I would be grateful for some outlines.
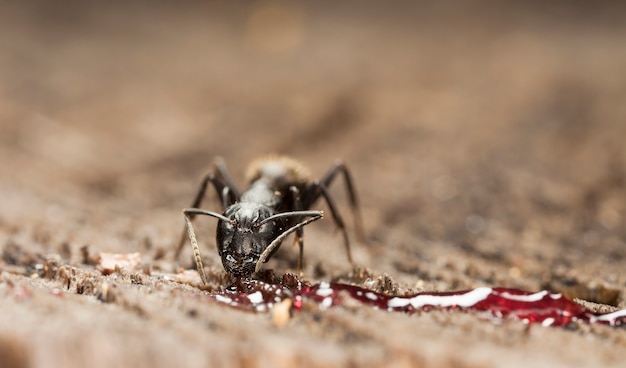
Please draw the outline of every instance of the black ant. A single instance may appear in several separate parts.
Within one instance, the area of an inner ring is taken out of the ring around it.
[[[251,162],[247,173],[248,189],[242,193],[238,190],[223,160],[219,158],[215,160],[214,169],[204,177],[191,207],[183,210],[188,235],[191,241],[196,266],[202,280],[206,285],[206,278],[194,230],[191,222],[195,215],[207,215],[218,219],[216,237],[218,252],[227,273],[238,278],[247,277],[260,270],[262,264],[268,261],[288,235],[295,232],[299,247],[298,272],[301,272],[303,253],[303,227],[312,222],[321,219],[324,213],[308,209],[322,196],[326,201],[335,223],[343,235],[348,260],[352,263],[349,240],[343,221],[327,189],[339,173],[343,175],[359,238],[363,238],[362,224],[358,202],[350,174],[344,163],[338,160],[319,181],[310,181],[308,172],[305,167],[293,159],[283,156],[270,156]],[[220,196],[223,209],[222,214],[197,208],[201,205],[209,181]],[[177,260],[185,242],[186,235],[183,231],[175,256]]]

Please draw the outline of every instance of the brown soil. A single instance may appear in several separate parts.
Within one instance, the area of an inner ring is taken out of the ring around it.
[[[600,310],[626,309],[626,78],[626,10],[622,3],[550,2],[440,2],[381,5],[377,2],[270,2],[201,6],[192,1],[176,7],[150,2],[114,7],[83,3],[0,4],[0,363],[1,367],[401,366],[617,366],[626,361],[626,330],[581,324],[565,328],[528,327],[517,321],[493,323],[464,312],[436,311],[408,316],[352,305],[322,311],[310,306],[278,328],[271,315],[246,313],[205,301],[206,289],[229,285],[214,247],[214,219],[196,221],[210,285],[204,289],[177,272],[192,267],[190,248],[179,264],[171,257],[184,223],[180,211],[190,204],[199,181],[217,155],[223,155],[240,184],[248,161],[268,152],[286,153],[305,163],[318,177],[339,157],[352,169],[362,204],[368,243],[353,242],[354,268],[347,263],[340,238],[329,219],[307,226],[305,244],[305,277],[310,281],[337,280],[365,284],[396,293],[466,289],[484,285],[558,291]],[[135,271],[118,270],[104,275],[97,265],[99,253],[141,253],[141,264]],[[281,273],[294,270],[297,252],[289,240],[266,267]],[[349,223],[351,219],[342,185],[330,187]],[[216,197],[205,206],[218,210]]]

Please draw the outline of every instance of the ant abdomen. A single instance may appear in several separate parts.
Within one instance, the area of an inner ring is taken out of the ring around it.
[[[303,189],[309,183],[311,175],[307,168],[299,162],[287,156],[269,155],[252,161],[248,167],[246,173],[246,180],[249,185],[262,178],[268,179],[275,188],[286,189],[290,186],[294,185]]]

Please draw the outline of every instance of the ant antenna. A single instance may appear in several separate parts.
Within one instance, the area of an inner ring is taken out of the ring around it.
[[[205,215],[217,218],[220,220],[228,222],[231,220],[218,213],[195,208],[188,208],[183,210],[183,212],[187,229],[192,246],[195,261],[197,270],[200,275],[203,284],[207,284],[206,280],[206,276],[204,272],[204,268],[201,257],[195,233],[190,219],[190,215]]]
[[[298,211],[284,212],[276,214],[273,215],[261,221],[260,224],[261,225],[269,221],[272,221],[278,219],[276,218],[290,217],[303,216],[318,217],[318,218],[323,216],[323,211],[318,211],[312,210],[310,211]]]

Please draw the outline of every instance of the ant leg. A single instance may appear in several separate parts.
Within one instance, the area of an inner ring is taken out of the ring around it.
[[[201,183],[197,193],[190,207],[193,208],[198,208],[201,204],[206,192],[207,188],[209,182],[211,182],[218,195],[220,195],[224,206],[227,201],[227,197],[230,197],[231,194],[228,187],[218,178],[211,172],[204,177]],[[174,256],[177,261],[185,243],[187,231],[184,228],[183,230]],[[195,214],[189,214],[189,220],[191,221],[195,216]]]
[[[303,228],[301,227],[296,230],[295,237],[299,247],[299,253],[297,267],[299,277],[302,276],[303,258]],[[300,192],[296,186],[290,186],[289,189],[293,197],[295,211],[302,211],[303,208],[300,196]]]
[[[217,157],[214,162],[215,169],[225,184],[230,190],[232,193],[233,202],[238,199],[239,199],[241,195],[241,191],[237,187],[229,171],[223,158],[221,157]]]
[[[347,256],[350,263],[352,264],[353,262],[350,249],[350,244],[348,236],[343,219],[337,209],[334,201],[328,192],[328,191],[324,185],[317,181],[311,184],[308,189],[311,192],[319,192],[326,201],[334,221],[337,226],[342,233]]]
[[[322,188],[328,188],[332,183],[340,172],[343,176],[346,188],[349,198],[350,207],[354,218],[355,230],[358,239],[363,242],[365,241],[365,235],[363,228],[363,223],[358,198],[355,191],[351,175],[347,167],[343,161],[337,160],[335,163],[319,181],[317,185],[313,184],[307,190],[303,203],[304,207],[309,208],[322,194],[326,197],[328,202],[329,195],[325,195]]]

